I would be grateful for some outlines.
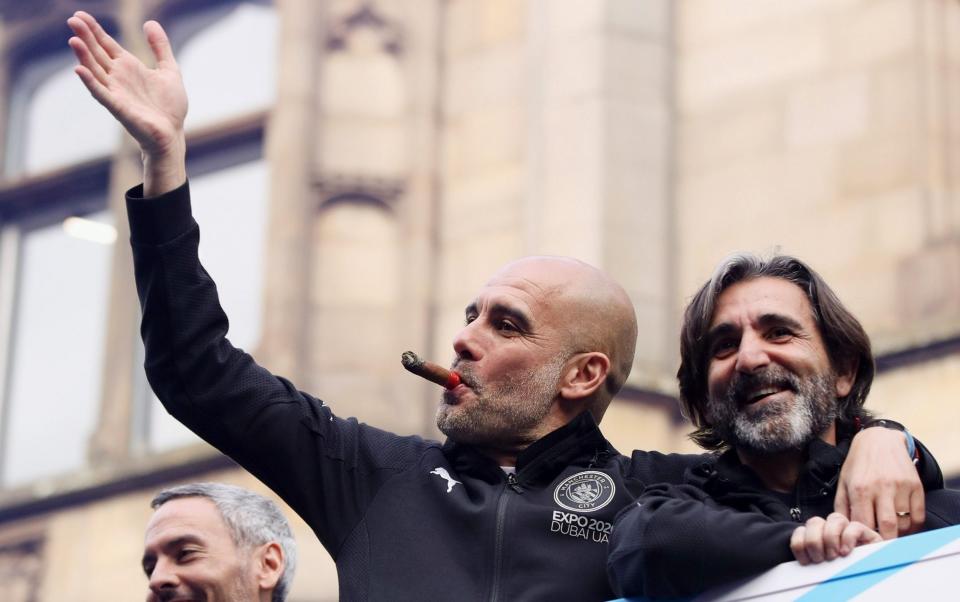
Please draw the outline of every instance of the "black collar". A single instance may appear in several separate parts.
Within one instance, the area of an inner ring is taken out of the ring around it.
[[[588,463],[599,464],[617,452],[604,438],[590,412],[585,411],[567,424],[555,430],[533,443],[519,454],[517,461],[517,478],[522,484],[529,485],[549,483],[568,466],[578,460],[584,460]],[[503,472],[495,462],[472,446],[448,440],[443,444],[443,451],[458,471],[469,471],[486,480],[496,482],[504,479]]]
[[[834,487],[850,444],[850,440],[841,440],[836,447],[819,439],[815,439],[807,445],[807,460],[800,473],[796,487],[796,493],[802,497],[819,494],[824,488]],[[744,487],[765,492],[765,487],[754,471],[741,462],[735,450],[729,449],[720,455],[715,466],[707,477],[706,490],[724,490]]]

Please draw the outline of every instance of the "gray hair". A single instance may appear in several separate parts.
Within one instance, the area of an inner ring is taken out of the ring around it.
[[[155,509],[173,499],[189,497],[203,497],[209,499],[215,504],[226,524],[236,545],[245,547],[277,542],[283,550],[284,569],[273,592],[272,602],[285,602],[295,572],[297,555],[295,542],[287,520],[276,503],[258,494],[239,487],[218,483],[206,482],[187,484],[166,489],[155,495],[150,506]]]

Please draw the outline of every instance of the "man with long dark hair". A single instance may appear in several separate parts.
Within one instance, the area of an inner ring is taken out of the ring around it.
[[[683,485],[648,486],[635,505],[619,517],[612,542],[609,566],[614,587],[622,594],[668,597],[687,596],[796,558],[803,564],[845,556],[856,546],[914,530],[948,526],[960,520],[960,492],[928,491],[925,510],[915,495],[895,495],[893,511],[875,519],[880,532],[873,529],[872,508],[860,513],[861,520],[849,520],[852,513],[844,492],[837,490],[839,472],[855,432],[868,425],[898,426],[890,421],[875,421],[863,407],[875,373],[869,338],[860,324],[818,274],[798,259],[779,255],[766,260],[750,255],[737,255],[723,262],[686,308],[681,336],[681,365],[678,373],[682,408],[697,428],[691,437],[705,449],[723,451],[718,460],[689,470]],[[907,433],[910,446],[917,445]]]

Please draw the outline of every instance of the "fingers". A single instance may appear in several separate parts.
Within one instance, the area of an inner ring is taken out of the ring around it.
[[[85,46],[95,62],[105,73],[109,73],[112,65],[112,59],[97,40],[88,23],[75,15],[67,20],[68,25]]]
[[[68,40],[68,44],[73,51],[78,60],[85,70],[98,80],[101,83],[105,83],[107,75],[104,70],[95,59],[85,43],[78,37],[72,37]]]
[[[837,513],[831,513],[827,518],[823,530],[823,555],[825,560],[832,560],[841,555],[841,536],[850,521],[844,515]]]
[[[114,40],[102,27],[93,16],[83,11],[76,11],[75,16],[84,22],[90,30],[99,44],[110,58],[116,58],[123,54],[124,50],[121,45]]]
[[[844,530],[841,539],[841,556],[847,556],[856,546],[871,543],[883,541],[882,537],[875,531],[860,523],[854,522],[850,522]]]
[[[880,496],[876,498],[876,529],[884,539],[893,539],[897,537],[898,529],[898,518],[896,514],[895,495],[891,492]]]
[[[851,510],[849,517],[850,520],[859,522],[873,529],[876,524],[876,518],[874,508],[874,502],[873,498],[869,496],[866,488],[862,488],[859,492],[855,491],[852,496],[852,500],[850,504]]]
[[[923,490],[918,478],[914,481],[909,481],[898,484],[894,497],[894,506],[897,536],[907,535],[919,529],[923,523]],[[918,517],[914,516],[915,505],[919,506]],[[920,498],[918,504],[915,498]]]
[[[156,60],[158,66],[175,66],[176,63],[169,39],[162,27],[158,22],[152,20],[146,22],[142,28]]]
[[[820,563],[825,559],[824,546],[824,529],[826,525],[826,521],[818,517],[814,517],[807,521],[804,541],[803,543],[806,554],[811,563]]]
[[[113,113],[114,111],[112,102],[107,89],[87,68],[82,65],[77,65],[74,70],[93,97],[102,105]]]
[[[883,540],[879,533],[860,524],[860,531],[857,538],[857,545],[861,545],[873,543],[882,542]]]
[[[807,553],[805,545],[806,537],[806,526],[798,526],[793,532],[791,536],[790,545],[791,550],[796,560],[802,565],[806,565],[811,563],[810,557]]]
[[[835,495],[834,504],[834,511],[843,515],[849,519],[851,516],[851,509],[848,496],[847,495],[846,488],[842,487],[838,487]]]
[[[865,544],[878,542],[883,540],[880,534],[861,523],[849,520],[840,513],[831,513],[826,520],[818,517],[811,518],[802,526],[795,529],[791,535],[790,548],[796,560],[802,565],[813,564],[836,559],[850,554],[856,546]]]

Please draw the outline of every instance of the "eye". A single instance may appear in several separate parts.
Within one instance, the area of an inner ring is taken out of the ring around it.
[[[736,350],[738,342],[735,338],[721,338],[714,342],[711,348],[711,353],[714,358],[722,359],[731,355]]]
[[[786,327],[778,326],[780,327],[773,327],[768,333],[768,339],[775,341],[784,341],[788,340],[794,336],[794,334],[792,330]]]
[[[467,314],[465,318],[465,324],[469,325],[471,323],[476,320],[477,316],[474,314]]]
[[[509,320],[504,319],[498,322],[498,329],[502,331],[513,332],[519,332],[519,328]]]
[[[180,563],[189,562],[194,556],[197,551],[198,550],[187,548],[179,550],[176,556],[177,562]]]

